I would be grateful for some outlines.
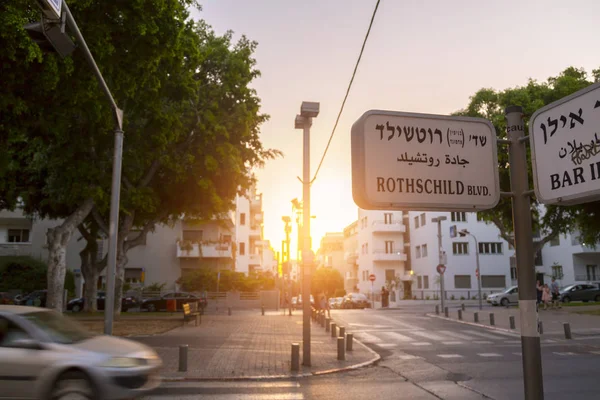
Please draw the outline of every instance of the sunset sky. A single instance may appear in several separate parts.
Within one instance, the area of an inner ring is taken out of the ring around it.
[[[366,110],[373,109],[448,114],[467,106],[470,96],[483,86],[499,89],[526,84],[528,78],[544,80],[570,66],[583,67],[589,72],[600,65],[597,41],[600,36],[600,1],[582,0],[577,2],[512,0],[494,1],[465,0],[435,1],[382,0],[344,112],[323,166],[312,188],[313,246],[315,251],[324,232],[340,231],[356,219],[357,209],[352,199],[351,186],[350,127]],[[281,217],[292,213],[291,199],[302,197],[302,186],[296,177],[302,175],[302,130],[294,130],[294,120],[302,101],[320,101],[321,114],[314,120],[311,135],[311,175],[315,171],[330,135],[364,38],[376,0],[203,0],[203,11],[193,16],[205,19],[219,34],[233,29],[236,38],[243,34],[259,43],[255,57],[262,76],[254,84],[263,105],[262,111],[272,117],[262,128],[261,138],[265,147],[282,150],[286,157],[268,163],[258,174],[258,188],[263,194],[265,236],[279,252],[284,235]],[[296,244],[292,242],[292,256]]]

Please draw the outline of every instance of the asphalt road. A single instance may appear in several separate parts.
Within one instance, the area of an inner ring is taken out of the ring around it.
[[[382,355],[382,360],[376,365],[356,371],[306,379],[265,382],[195,382],[166,384],[146,400],[200,398],[217,400],[310,399],[341,399],[348,400],[372,398],[417,399],[457,399],[465,400],[486,398],[511,400],[524,398],[520,339],[518,334],[505,333],[424,316],[425,311],[417,307],[403,310],[342,310],[334,312],[335,321],[342,321],[348,332]],[[543,338],[542,347],[545,399],[600,399],[597,370],[600,365],[600,340],[568,341],[553,336]]]

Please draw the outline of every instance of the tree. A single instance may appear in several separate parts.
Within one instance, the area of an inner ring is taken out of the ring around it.
[[[327,297],[331,297],[340,289],[344,290],[344,278],[338,270],[333,268],[321,267],[316,270],[311,279],[311,290],[316,301],[321,293],[325,293]]]
[[[506,89],[502,91],[486,88],[481,89],[472,96],[468,107],[454,114],[489,119],[494,125],[499,138],[506,138],[506,125],[503,109],[510,105],[522,106],[525,117],[524,124],[527,136],[528,132],[528,118],[538,109],[590,85],[600,80],[600,68],[592,71],[593,81],[589,80],[586,72],[582,69],[569,67],[555,77],[548,78],[546,82],[539,82],[530,79],[525,86]],[[533,230],[540,232],[540,239],[534,242],[534,252],[540,251],[543,246],[558,235],[579,230],[583,241],[587,243],[597,243],[600,239],[600,202],[593,202],[571,207],[551,205],[543,208],[533,195],[531,199],[531,210],[533,218]],[[494,209],[477,213],[486,221],[492,223],[498,228],[503,239],[514,246],[511,198],[502,198]],[[501,191],[510,192],[510,182],[508,153],[499,145],[498,164]],[[531,156],[528,152],[529,164],[529,177],[532,182]]]

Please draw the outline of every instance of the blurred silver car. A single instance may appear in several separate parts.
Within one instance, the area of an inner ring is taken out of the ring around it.
[[[157,387],[161,383],[157,372],[162,363],[159,357],[151,348],[136,342],[111,336],[91,334],[70,319],[48,309],[19,306],[0,305],[0,399],[50,399],[54,400],[81,399],[122,399],[136,397]]]

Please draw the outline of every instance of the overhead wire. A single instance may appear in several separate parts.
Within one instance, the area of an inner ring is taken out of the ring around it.
[[[377,0],[362,46],[356,63],[348,86],[342,103],[333,128],[326,147],[320,161],[314,176],[310,183],[312,184],[316,179],[326,156],[342,114],[354,80],[359,65],[374,21],[379,5],[381,0]]]

